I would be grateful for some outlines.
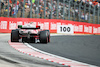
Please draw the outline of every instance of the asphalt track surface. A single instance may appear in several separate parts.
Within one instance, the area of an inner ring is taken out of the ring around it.
[[[49,61],[38,58],[28,55],[24,54],[19,52],[13,48],[8,44],[8,40],[10,40],[10,34],[1,34],[0,32],[0,67],[66,67],[66,66],[51,62],[49,62]]]
[[[43,51],[53,54],[63,57],[74,60],[79,61],[81,62],[90,64],[95,65],[100,67],[100,35],[61,35],[59,36],[52,36],[51,38],[51,42],[47,44],[41,44],[37,43],[39,44],[29,43],[29,44],[34,47]]]

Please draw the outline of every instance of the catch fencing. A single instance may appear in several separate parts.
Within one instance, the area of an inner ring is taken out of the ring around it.
[[[74,0],[0,0],[0,17],[11,17],[20,18],[18,17],[22,18],[20,17],[27,18],[35,18],[50,19],[58,19],[69,20],[81,22],[84,22],[96,24],[100,24],[100,1],[83,0],[76,0],[78,1]]]

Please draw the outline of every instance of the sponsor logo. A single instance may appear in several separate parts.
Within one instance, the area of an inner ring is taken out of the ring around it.
[[[83,25],[77,25],[79,26],[74,25],[74,31],[77,32],[83,32]]]
[[[52,22],[51,21],[51,25],[50,29],[53,30],[57,30],[57,26],[62,24],[60,23],[62,22],[56,22],[58,23]]]
[[[17,24],[15,22],[11,21],[9,21],[9,30],[16,29],[17,28]]]
[[[7,21],[1,21],[0,28],[1,29],[7,29]]]
[[[94,27],[93,28],[93,33],[97,33],[98,32],[98,28]]]
[[[92,26],[88,26],[84,25],[84,32],[88,33],[92,33]]]

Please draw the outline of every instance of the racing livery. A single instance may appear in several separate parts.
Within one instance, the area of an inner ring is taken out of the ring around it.
[[[11,42],[19,42],[19,39],[22,39],[22,42],[31,42],[35,43],[39,42],[42,43],[46,43],[50,42],[50,31],[48,30],[44,30],[40,29],[40,26],[24,25],[18,25],[18,29],[12,30],[11,33]]]

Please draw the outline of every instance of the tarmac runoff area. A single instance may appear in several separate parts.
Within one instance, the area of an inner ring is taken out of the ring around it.
[[[18,66],[18,67],[31,67],[30,65],[28,65],[27,66],[23,64],[20,64],[18,62],[15,62],[15,61],[10,61],[11,63],[9,63],[4,61],[0,61],[5,64],[1,64],[2,67],[4,65],[6,67],[7,66],[9,67],[10,64],[10,67],[12,66],[12,67],[17,67]],[[53,66],[52,64],[49,65],[48,63],[46,67],[49,67],[50,66],[50,67],[56,67],[57,66],[57,67],[65,67],[64,64],[63,65],[56,64],[55,62]],[[3,37],[3,36],[7,36],[11,34],[1,34],[0,36]],[[4,58],[4,56],[0,58],[4,60],[6,60],[9,61],[9,60]],[[95,67],[95,66],[82,66],[82,67]],[[61,34],[53,34],[53,36],[61,35]],[[39,63],[38,66],[35,67],[42,67],[41,65],[39,66]],[[15,64],[12,64],[12,63],[15,63]],[[45,65],[42,66],[45,67]],[[66,35],[65,33],[64,35]],[[8,39],[10,38],[8,37]],[[25,52],[23,52],[24,54]],[[16,64],[18,65],[16,66]],[[76,66],[78,66],[76,65]],[[75,34],[76,35],[76,34]],[[30,55],[30,54],[29,54]],[[46,61],[47,62],[47,61]],[[17,63],[18,63],[18,64]]]

